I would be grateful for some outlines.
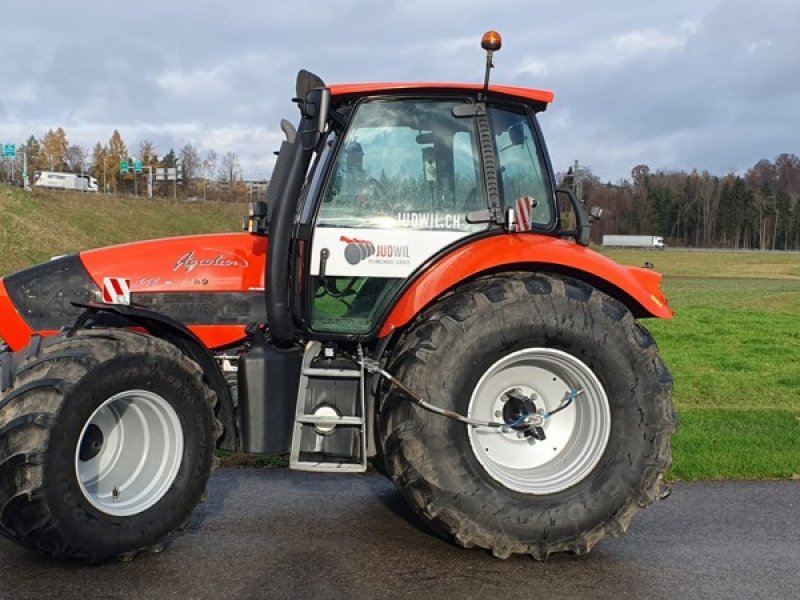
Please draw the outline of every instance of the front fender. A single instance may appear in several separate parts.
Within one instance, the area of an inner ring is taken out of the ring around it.
[[[404,326],[435,299],[462,282],[488,272],[519,270],[547,271],[566,274],[585,281],[623,302],[635,316],[670,319],[674,314],[660,288],[662,275],[652,270],[621,265],[585,247],[557,238],[525,233],[487,237],[457,248],[424,269],[400,298],[383,324],[379,336],[383,337]]]

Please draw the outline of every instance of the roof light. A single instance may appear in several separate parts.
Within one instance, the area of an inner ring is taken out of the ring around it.
[[[500,34],[495,31],[491,30],[484,33],[481,42],[482,49],[486,50],[486,66],[483,92],[484,96],[488,91],[490,72],[494,66],[493,61],[493,53],[501,48],[502,42]]]
[[[499,33],[495,31],[491,30],[484,33],[481,42],[481,46],[484,50],[491,51],[496,51],[500,49],[502,45],[502,39]]]

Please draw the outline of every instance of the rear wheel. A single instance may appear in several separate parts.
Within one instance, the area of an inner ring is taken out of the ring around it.
[[[415,512],[435,529],[464,546],[486,547],[499,557],[525,552],[540,560],[557,551],[587,552],[600,540],[623,532],[634,514],[661,494],[661,476],[670,464],[670,437],[677,422],[670,399],[671,379],[650,336],[623,305],[588,285],[571,279],[539,274],[519,273],[487,277],[463,286],[426,311],[398,345],[388,369],[431,403],[478,419],[506,422],[504,429],[470,427],[422,410],[390,388],[379,417],[380,436],[391,476]],[[521,426],[521,418],[527,415],[533,426]]]
[[[15,384],[0,402],[0,531],[18,543],[56,557],[74,558],[94,563],[159,547],[168,534],[183,524],[204,492],[213,461],[215,442],[221,428],[214,415],[215,396],[204,382],[199,367],[170,344],[147,335],[117,330],[86,330],[71,337],[61,336],[43,342],[41,347],[17,366]]]

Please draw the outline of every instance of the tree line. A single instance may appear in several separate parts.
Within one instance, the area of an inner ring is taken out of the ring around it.
[[[235,200],[244,198],[248,193],[239,158],[235,152],[228,152],[220,157],[213,149],[202,155],[192,144],[188,143],[177,151],[171,149],[163,155],[159,155],[153,142],[147,139],[140,141],[135,151],[129,149],[118,130],[114,130],[106,144],[96,143],[92,148],[70,143],[64,129],[60,127],[55,130],[50,130],[41,138],[31,135],[24,144],[18,145],[18,153],[23,147],[27,153],[28,169],[28,184],[32,184],[34,173],[38,171],[51,171],[89,174],[97,179],[100,189],[110,193],[133,193],[137,186],[140,194],[144,194],[145,179],[141,176],[135,181],[136,176],[133,172],[133,160],[140,160],[146,174],[149,166],[155,176],[156,168],[178,168],[181,174],[180,191],[181,196],[203,196],[210,199],[226,199]],[[21,182],[23,178],[23,161],[19,154],[14,162],[6,160],[0,164],[0,180],[11,180]],[[154,182],[153,195],[172,196],[174,191],[172,182]],[[130,173],[120,173],[120,166],[123,161],[128,161]]]
[[[647,234],[664,236],[670,245],[690,247],[714,247],[735,249],[782,250],[800,250],[800,158],[793,154],[780,154],[774,161],[760,160],[743,175],[731,174],[720,176],[704,171],[653,171],[646,165],[638,165],[632,169],[630,180],[624,180],[615,185],[602,182],[588,170],[582,170],[580,176],[583,199],[587,206],[598,206],[604,209],[603,218],[592,227],[592,241],[600,244],[603,234]],[[562,183],[571,184],[570,176],[563,176]]]
[[[613,184],[602,181],[584,166],[578,175],[570,173],[561,176],[561,184],[580,189],[586,205],[604,208],[603,218],[592,227],[592,242],[600,243],[604,234],[645,234],[662,236],[673,246],[774,250],[800,250],[800,157],[784,152],[771,161],[760,160],[744,174],[715,175],[705,171],[653,171],[645,164],[634,166],[630,179]],[[100,189],[112,193],[134,193],[134,173],[120,174],[120,162],[139,159],[146,168],[180,168],[182,175],[181,196],[201,196],[211,199],[243,199],[249,195],[236,152],[227,152],[220,158],[213,149],[203,155],[190,143],[159,156],[153,141],[143,139],[133,153],[129,150],[118,130],[114,130],[106,145],[98,142],[90,149],[70,143],[63,128],[48,131],[41,139],[31,135],[24,144],[28,158],[28,177],[31,184],[34,171],[46,170],[90,174],[97,179]],[[22,181],[22,160],[0,162],[0,179]],[[174,193],[173,182],[154,182],[153,194],[169,197]],[[144,179],[138,179],[141,194]]]

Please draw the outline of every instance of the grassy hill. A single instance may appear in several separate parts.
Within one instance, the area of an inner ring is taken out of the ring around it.
[[[46,260],[56,255],[71,254],[87,249],[131,241],[197,233],[236,231],[241,229],[241,216],[246,214],[246,203],[194,202],[155,199],[110,197],[102,195],[64,192],[38,191],[26,192],[18,189],[0,185],[0,276]]]

